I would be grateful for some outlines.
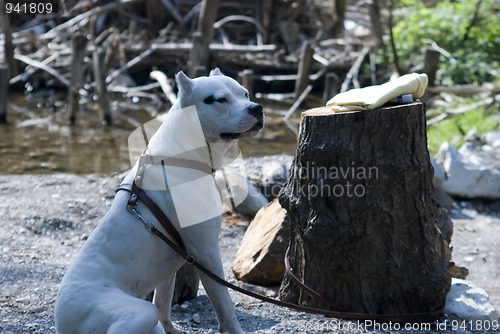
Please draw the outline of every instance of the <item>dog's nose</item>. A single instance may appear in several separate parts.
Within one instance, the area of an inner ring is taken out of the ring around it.
[[[263,120],[263,109],[261,105],[256,103],[253,103],[248,109],[248,113],[254,117],[260,122],[264,121]]]

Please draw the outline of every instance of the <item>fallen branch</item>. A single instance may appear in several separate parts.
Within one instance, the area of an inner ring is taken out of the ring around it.
[[[434,50],[435,50],[448,59],[451,63],[456,64],[457,62],[455,58],[447,51],[439,46],[436,42],[430,39],[423,39],[422,42],[429,43]]]
[[[106,78],[106,82],[108,85],[113,81],[120,75],[129,69],[143,60],[151,54],[156,50],[156,44],[153,44],[152,46],[131,60],[126,64],[118,69],[114,71]]]
[[[363,49],[347,74],[345,79],[343,83],[342,84],[340,92],[344,92],[348,90],[350,82],[354,80],[353,79],[358,73],[362,63],[364,59],[369,52],[370,51],[370,47],[365,46]],[[357,86],[356,88],[359,88],[359,83],[358,81]]]
[[[449,109],[437,116],[428,120],[426,125],[429,126],[443,120],[448,118],[454,115],[463,114],[469,111],[474,110],[482,106],[488,105],[500,100],[500,94],[495,97],[491,97],[466,106],[454,109]]]
[[[221,29],[222,25],[223,25],[229,22],[236,21],[243,21],[248,22],[254,24],[256,28],[262,35],[264,40],[268,39],[267,38],[267,34],[265,30],[262,26],[255,18],[243,15],[229,15],[218,21],[214,23],[213,27],[215,28],[213,29]],[[258,44],[261,45],[263,44]]]
[[[495,86],[491,84],[486,84],[486,83],[480,86],[474,85],[469,85],[445,86],[440,86],[428,87],[427,90],[432,93],[448,93],[452,94],[463,95],[476,94],[484,92],[492,92],[496,93],[500,92],[500,86]]]
[[[213,43],[209,45],[210,51],[223,52],[247,53],[250,52],[271,53],[275,52],[278,48],[276,44],[253,45],[223,44],[217,43]],[[162,52],[162,51],[173,52],[187,52],[191,50],[194,44],[191,43],[188,42],[184,43],[159,43],[153,44],[155,48],[155,51]],[[142,50],[143,46],[139,45],[127,45],[126,48],[127,51],[138,51]]]
[[[47,72],[48,73],[52,75],[65,85],[68,86],[70,85],[70,81],[67,79],[57,71],[51,67],[39,61],[34,60],[26,56],[18,54],[14,54],[14,58],[27,64],[31,66],[36,67]]]
[[[119,1],[109,3],[92,9],[81,14],[55,27],[39,37],[39,39],[51,39],[57,37],[61,32],[77,25],[82,21],[87,19],[94,15],[110,10],[123,5],[130,4],[143,0],[117,0]]]
[[[161,2],[167,10],[174,18],[178,23],[182,23],[183,18],[177,10],[174,4],[169,0],[161,0]]]
[[[286,114],[283,118],[284,121],[287,121],[294,113],[303,101],[311,91],[313,87],[312,84],[309,84],[300,95],[294,103],[290,108]]]
[[[133,87],[121,86],[110,86],[108,89],[109,92],[128,94],[133,94],[136,92],[142,92],[151,90],[159,87],[161,88],[160,84],[158,82],[154,82],[146,85]]]
[[[29,75],[35,73],[38,69],[39,71],[40,67],[32,66],[23,73],[20,74],[14,77],[9,80],[9,84],[15,84],[20,81],[26,81]],[[41,62],[44,66],[48,66],[48,64],[59,57],[60,57],[61,52],[56,52]]]

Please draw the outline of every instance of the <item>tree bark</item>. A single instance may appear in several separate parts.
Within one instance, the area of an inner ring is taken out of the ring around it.
[[[450,274],[441,263],[436,246],[436,221],[439,207],[432,197],[432,168],[427,147],[425,107],[421,102],[361,112],[333,113],[327,108],[318,108],[305,112],[302,122],[297,153],[291,169],[291,174],[281,191],[279,201],[288,212],[290,220],[290,261],[295,275],[311,288],[334,303],[351,312],[397,314],[434,311],[443,306],[450,286]],[[280,290],[280,298],[291,302],[329,309],[300,289],[285,275]]]

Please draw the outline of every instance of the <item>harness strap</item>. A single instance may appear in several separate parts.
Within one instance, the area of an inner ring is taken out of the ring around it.
[[[169,166],[177,167],[181,167],[193,169],[198,170],[207,174],[211,174],[215,172],[213,168],[201,162],[195,160],[180,158],[161,156],[141,155],[139,162],[139,166],[142,166],[148,164],[158,165],[161,164]]]
[[[129,200],[134,194],[136,202],[139,198],[153,214],[167,232],[174,240],[176,242],[175,246],[179,245],[183,251],[186,248],[180,235],[171,222],[169,218],[165,215],[163,211],[142,189],[138,188],[135,182],[132,183],[134,184],[122,183],[117,190],[124,190],[132,192],[130,197],[129,195]],[[139,189],[134,193],[134,189]]]

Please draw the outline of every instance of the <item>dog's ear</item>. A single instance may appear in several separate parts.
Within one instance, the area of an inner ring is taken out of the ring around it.
[[[192,94],[193,87],[193,83],[192,80],[183,72],[181,71],[176,74],[175,78],[179,89],[179,98],[190,98]]]
[[[223,76],[223,74],[220,70],[219,68],[216,68],[211,71],[209,76],[211,77],[214,76]]]

